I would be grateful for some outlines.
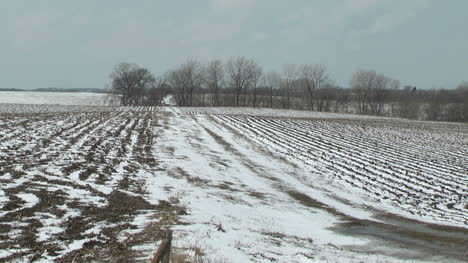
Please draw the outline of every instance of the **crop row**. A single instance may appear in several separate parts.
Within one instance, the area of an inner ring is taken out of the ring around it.
[[[342,183],[382,203],[386,203],[411,214],[442,221],[467,224],[468,168],[466,134],[457,134],[452,131],[422,130],[410,128],[389,129],[386,125],[339,120],[297,120],[248,116],[239,116],[217,115],[214,119],[247,136],[257,143],[280,155],[305,163],[310,170],[310,180],[323,180],[332,178],[338,188]]]

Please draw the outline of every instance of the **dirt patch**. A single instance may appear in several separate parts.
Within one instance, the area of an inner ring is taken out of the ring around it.
[[[233,185],[232,183],[225,181],[223,183],[215,185],[212,184],[211,186],[214,187],[224,190],[232,192],[236,192],[239,191],[239,190],[232,187]]]
[[[185,179],[190,183],[197,186],[208,186],[210,181],[190,174],[182,168],[178,167],[169,172],[168,175],[176,178],[180,179],[184,178]]]
[[[389,246],[399,247],[403,245],[421,253],[420,259],[424,259],[423,255],[442,255],[459,260],[463,259],[468,248],[468,229],[462,228],[452,227],[428,224],[387,213],[376,213],[376,218],[386,223],[384,223],[368,220],[363,220],[346,215],[316,200],[305,194],[293,190],[289,190],[285,192],[303,205],[309,207],[324,210],[341,218],[344,222],[338,224],[330,229],[343,234],[353,236],[360,236],[374,239],[379,242],[385,242]],[[348,247],[361,252],[370,251],[370,247],[363,246],[359,247]],[[380,253],[386,254],[386,247],[383,246],[378,249]],[[399,255],[404,259],[409,259],[403,255]]]
[[[92,174],[97,174],[97,168],[94,166],[88,166],[85,170],[79,173],[79,179],[83,181],[87,180]]]
[[[96,207],[76,202],[70,204],[70,207],[80,209],[83,215],[84,216],[94,222],[105,221],[112,223],[120,222],[128,218],[132,215],[136,215],[140,210],[152,210],[156,209],[156,206],[152,205],[145,200],[140,196],[133,196],[117,190],[114,190],[108,195],[106,197],[108,204],[103,207]]]
[[[19,207],[0,218],[0,224],[5,227],[0,227],[0,235],[3,242],[0,243],[0,249],[9,249],[13,247],[19,247],[27,250],[26,251],[14,253],[4,260],[13,260],[26,255],[32,255],[31,260],[45,252],[51,254],[56,254],[60,249],[58,245],[52,243],[37,241],[38,229],[43,227],[42,221],[36,218],[37,212],[48,213],[57,216],[63,216],[64,212],[57,207],[64,203],[64,192],[59,190],[50,192],[45,192],[34,190],[34,184],[28,183],[13,189],[8,189],[10,199],[15,196],[12,192],[22,192],[35,195],[39,201],[31,207],[23,208]],[[12,236],[8,233],[14,229],[19,235]],[[21,200],[10,200],[20,204],[25,203]]]
[[[170,226],[174,224],[181,224],[184,222],[179,222],[179,216],[187,213],[185,207],[179,205],[177,198],[171,198],[167,201],[163,200],[157,205],[152,205],[139,196],[132,196],[120,191],[113,191],[108,197],[109,204],[102,208],[95,208],[83,207],[83,218],[74,218],[70,225],[76,229],[70,229],[67,234],[75,239],[79,238],[92,238],[95,236],[76,236],[82,233],[96,222],[106,222],[102,225],[111,225],[102,229],[97,240],[91,240],[85,243],[81,249],[69,253],[60,258],[61,262],[80,261],[100,261],[104,259],[106,261],[125,262],[134,261],[136,258],[148,256],[142,252],[133,250],[135,246],[151,242],[156,244],[158,240],[162,239],[165,230]],[[135,215],[144,211],[154,211],[152,215],[148,217],[148,221],[142,230],[140,226],[129,223],[121,223],[130,219],[129,215]],[[129,230],[139,230],[135,233],[129,233],[122,236],[122,233]]]
[[[219,144],[223,146],[226,151],[233,152],[237,152],[232,146],[231,144],[226,141],[221,137],[212,131],[204,127],[205,131]]]
[[[263,193],[257,191],[252,190],[248,191],[248,195],[261,200],[265,200],[266,199],[266,195],[267,194]]]
[[[303,205],[308,207],[320,209],[325,210],[330,212],[330,211],[334,214],[335,214],[339,213],[337,211],[332,209],[324,204],[314,199],[307,195],[294,190],[287,190],[286,193],[291,197],[298,201]]]
[[[340,223],[331,229],[339,233],[351,236],[360,236],[368,238],[374,241],[371,246],[364,245],[362,246],[349,246],[346,248],[362,252],[369,252],[387,254],[390,247],[400,247],[412,251],[412,255],[401,254],[391,255],[404,259],[410,259],[431,260],[432,257],[440,257],[449,258],[452,260],[463,260],[466,256],[466,252],[468,248],[468,234],[463,237],[459,237],[461,233],[453,233],[458,235],[454,237],[445,237],[423,229],[408,230],[401,226],[383,224],[370,221],[361,221],[355,220],[351,222]]]
[[[304,246],[301,244],[306,243],[313,243],[313,240],[310,238],[304,238],[292,235],[288,235],[283,233],[275,232],[261,232],[261,234],[270,237],[273,242],[278,246],[281,246],[281,241],[284,240],[288,240],[289,242],[293,241],[297,246]]]

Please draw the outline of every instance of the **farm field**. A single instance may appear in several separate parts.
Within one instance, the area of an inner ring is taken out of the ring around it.
[[[162,238],[164,229],[174,229],[174,255],[193,254],[214,262],[425,262],[430,261],[463,262],[468,255],[468,124],[420,122],[348,115],[262,109],[220,108],[127,107],[53,105],[0,104],[0,262],[48,261],[69,262],[95,261],[148,262]]]
[[[112,100],[108,94],[100,93],[76,92],[40,92],[20,91],[22,92],[14,91],[0,91],[0,104],[38,104],[45,105],[49,104],[68,105],[109,105]]]

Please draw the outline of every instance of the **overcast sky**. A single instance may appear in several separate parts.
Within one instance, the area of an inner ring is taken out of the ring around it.
[[[398,79],[404,84],[415,85],[419,88],[453,88],[463,81],[468,81],[468,0],[228,0],[123,1],[118,0],[42,1],[18,1],[0,2],[0,88],[13,88],[28,89],[52,87],[67,88],[103,88],[109,81],[109,74],[118,62],[132,62],[148,68],[156,74],[161,74],[191,58],[196,58],[203,62],[216,58],[226,59],[233,56],[245,56],[254,59],[267,70],[280,70],[283,64],[321,63],[327,66],[331,76],[339,85],[347,86],[352,73],[358,69],[373,70]]]

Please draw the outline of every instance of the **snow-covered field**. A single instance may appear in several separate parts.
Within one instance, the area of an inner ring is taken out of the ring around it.
[[[174,229],[174,254],[203,252],[210,262],[401,262],[430,261],[463,262],[468,254],[468,124],[417,122],[345,115],[263,109],[22,105],[0,104],[0,261],[24,262],[32,259],[42,261],[149,261],[167,228]]]
[[[108,94],[98,93],[76,92],[29,92],[25,91],[20,92],[14,91],[13,92],[7,91],[0,91],[0,104],[40,104],[63,105],[109,105],[111,102],[111,98]]]

